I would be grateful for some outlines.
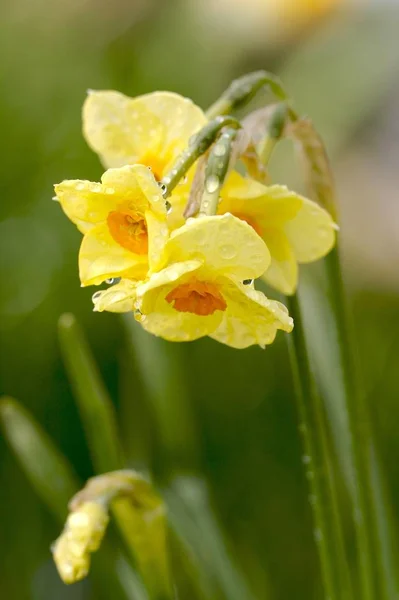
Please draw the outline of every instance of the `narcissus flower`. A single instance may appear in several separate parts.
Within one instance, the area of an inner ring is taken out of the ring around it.
[[[254,180],[242,177],[234,171],[229,176],[221,191],[221,199],[218,210],[218,214],[230,213],[247,222],[262,237],[271,254],[271,263],[262,278],[282,293],[289,295],[295,292],[298,279],[298,263],[308,263],[319,259],[326,255],[334,246],[336,225],[328,212],[312,201],[291,191],[287,187],[280,185],[266,186]]]
[[[157,268],[168,236],[165,202],[159,187],[152,173],[144,165],[132,165],[108,170],[103,175],[100,183],[78,180],[67,180],[55,186],[56,196],[66,214],[84,235],[79,254],[79,268],[82,285],[100,284],[106,279],[114,277],[128,277],[134,279],[142,279],[146,277],[149,268]]]
[[[268,299],[260,292],[253,289],[252,281],[266,270],[270,260],[269,252],[261,239],[247,223],[229,214],[195,219],[189,219],[185,225],[171,234],[165,248],[164,259],[167,263],[162,270],[151,275],[148,280],[134,287],[124,281],[103,292],[95,301],[96,309],[116,311],[137,308],[140,314],[139,320],[147,331],[171,341],[189,341],[208,335],[217,340],[236,348],[244,348],[254,344],[264,345],[272,343],[278,329],[290,332],[293,325],[286,309],[282,304]],[[243,285],[246,279],[250,285]]]
[[[129,164],[140,163],[151,168],[155,177],[159,181],[171,170],[177,157],[187,146],[190,137],[201,129],[207,120],[202,110],[190,100],[172,92],[156,92],[132,98],[115,91],[91,91],[83,105],[83,131],[88,144],[99,156],[105,167],[119,167]],[[180,185],[175,189],[169,200],[173,208],[176,204],[176,213],[172,210],[168,220],[175,225],[181,225],[181,216],[188,194],[190,175],[187,182]]]

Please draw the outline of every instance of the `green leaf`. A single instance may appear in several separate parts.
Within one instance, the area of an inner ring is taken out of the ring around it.
[[[42,429],[25,408],[14,399],[6,397],[0,400],[0,425],[3,431],[5,438],[16,455],[32,486],[57,519],[62,521],[66,518],[68,502],[79,487],[78,480],[75,474],[65,458],[54,445],[47,433]]]
[[[111,400],[102,380],[85,338],[73,314],[63,314],[59,321],[59,336],[61,348],[65,364],[75,396],[81,417],[94,466],[97,473],[121,469],[124,465],[123,453],[119,439],[114,408]]]
[[[237,568],[230,559],[220,530],[211,508],[206,485],[203,480],[190,477],[180,477],[175,479],[173,483],[164,493],[167,502],[169,519],[172,527],[188,551],[193,553],[196,561],[206,578],[205,582],[209,589],[212,578],[218,585],[226,600],[253,600],[254,598],[245,580]]]

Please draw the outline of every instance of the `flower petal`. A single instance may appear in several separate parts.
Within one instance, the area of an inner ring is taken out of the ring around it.
[[[222,321],[217,330],[209,336],[213,339],[238,349],[244,348],[256,344],[263,346],[273,343],[278,329],[290,332],[293,327],[292,319],[288,314],[286,307],[277,301],[270,300],[261,292],[230,280],[223,288],[223,295],[227,303],[227,309],[222,315]]]
[[[83,107],[83,132],[89,146],[99,155],[102,162],[106,167],[118,167],[139,162],[141,157],[147,152],[151,152],[155,155],[160,151],[163,126],[158,117],[147,109],[145,104],[138,98],[134,100],[116,91],[91,91],[87,97]]]
[[[262,279],[282,293],[288,295],[293,294],[296,289],[298,278],[298,269],[296,257],[290,245],[287,237],[283,230],[275,228],[271,228],[264,231],[263,238],[268,247],[271,254],[271,263],[266,272],[262,275]]]
[[[102,161],[108,168],[141,162],[153,166],[154,160],[158,177],[163,176],[181,151],[187,144],[189,137],[199,130],[207,121],[203,111],[188,99],[170,92],[156,92],[134,98],[130,98],[114,91],[99,91],[90,93],[83,106],[83,128],[86,139],[90,147],[99,154]]]
[[[99,284],[109,278],[116,277],[125,277],[135,279],[144,279],[148,269],[148,261],[146,255],[138,255],[124,248],[114,241],[109,232],[107,224],[100,224],[93,228],[84,236],[79,253],[79,269],[81,282],[83,286],[94,285]]]
[[[244,178],[235,173],[231,185],[229,182],[222,188],[221,197],[218,213],[230,212],[247,218],[252,222],[260,229],[270,226],[281,226],[286,222],[296,217],[306,199],[291,191],[284,186],[278,185],[266,186],[249,178]]]
[[[139,214],[144,214],[148,207],[157,212],[166,216],[166,210],[165,201],[163,197],[159,186],[150,170],[143,165],[138,164],[116,168],[108,169],[101,178],[102,184],[113,191],[119,205],[123,205],[127,208]]]
[[[169,262],[179,262],[191,259],[200,259],[215,271],[220,271],[241,280],[259,277],[267,268],[270,262],[269,252],[265,244],[251,226],[230,214],[219,215],[187,220],[186,224],[172,233],[166,248],[165,255]]]
[[[285,223],[284,229],[297,260],[300,263],[308,263],[319,259],[325,256],[334,246],[336,239],[336,232],[337,227],[329,213],[317,204],[305,198],[302,198],[302,207],[293,219]]]
[[[121,313],[133,311],[135,307],[136,297],[136,289],[139,282],[123,279],[118,283],[105,290],[99,291],[94,294],[92,298],[94,305],[94,311],[99,312],[107,311],[117,313]]]
[[[145,215],[145,219],[147,227],[148,237],[148,254],[149,270],[154,271],[159,270],[163,266],[165,247],[169,237],[169,231],[166,218],[158,215],[151,211],[146,211]]]
[[[148,94],[137,98],[134,102],[142,102],[150,112],[157,117],[164,127],[162,142],[164,153],[169,155],[170,163],[167,167],[170,167],[181,151],[185,148],[190,137],[202,128],[206,124],[207,119],[203,111],[190,100],[175,93],[162,91]]]
[[[165,298],[173,289],[190,278],[191,274],[199,270],[202,265],[201,261],[193,260],[173,264],[159,272],[152,275],[148,281],[138,286],[137,291],[138,307],[142,313],[140,322],[147,331],[170,341],[187,341],[194,340],[207,335],[217,328],[222,318],[222,311],[215,311],[212,315],[200,316],[187,312],[181,312],[175,309]]]
[[[109,212],[115,209],[116,202],[112,190],[107,189],[100,184],[82,180],[66,180],[54,186],[56,196],[60,203],[63,210],[70,220],[75,224],[82,233],[86,233],[97,223],[105,220]]]

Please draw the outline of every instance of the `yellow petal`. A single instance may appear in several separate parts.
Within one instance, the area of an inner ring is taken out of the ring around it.
[[[166,248],[165,256],[167,256],[170,262],[179,262],[191,259],[198,259],[202,261],[215,271],[219,271],[242,280],[256,278],[260,276],[268,267],[270,260],[269,252],[263,241],[248,224],[229,214],[187,220],[186,224],[172,233]]]
[[[165,247],[169,237],[169,231],[165,217],[158,215],[151,211],[146,211],[145,218],[147,226],[148,238],[148,254],[149,270],[154,271],[158,270],[163,267],[164,257]]]
[[[136,289],[139,282],[123,279],[118,283],[105,290],[96,292],[92,298],[94,305],[94,311],[99,312],[107,311],[117,313],[129,312],[134,310],[136,299]]]
[[[288,221],[294,219],[302,207],[305,199],[284,186],[277,185],[267,186],[248,178],[244,178],[234,173],[233,185],[228,184],[222,189],[220,206],[219,204],[219,214],[230,212],[247,218],[260,229],[273,225],[281,227]]]
[[[109,91],[90,92],[83,108],[83,128],[86,139],[91,148],[100,155],[102,162],[107,166],[120,166],[139,162],[154,167],[155,174],[160,178],[165,174],[183,148],[187,145],[188,139],[206,123],[206,117],[200,108],[193,104],[191,100],[170,92],[156,92],[134,98],[130,98],[117,92]]]
[[[86,233],[97,223],[105,220],[109,212],[115,209],[116,201],[112,189],[108,189],[100,184],[82,180],[66,180],[54,186],[57,198],[59,201],[63,210],[70,220],[75,224],[82,233]]]
[[[296,257],[299,263],[308,263],[319,259],[325,256],[334,246],[336,239],[336,232],[337,227],[329,213],[314,202],[302,197],[302,206],[295,218],[285,223],[284,229]]]
[[[131,210],[140,214],[144,214],[149,207],[156,212],[166,216],[166,206],[159,186],[150,170],[143,165],[136,164],[134,165],[127,165],[121,168],[108,169],[103,175],[101,179],[103,185],[109,190],[113,190],[118,205],[122,205]]]
[[[102,162],[106,167],[118,167],[139,162],[141,157],[147,152],[152,152],[156,155],[160,150],[161,140],[163,133],[163,127],[158,117],[153,113],[147,110],[145,104],[138,99],[134,100],[118,92],[112,91],[91,91],[88,96],[83,107],[83,132],[89,146],[99,155]]]
[[[282,229],[270,229],[264,231],[263,238],[268,247],[271,254],[271,263],[266,272],[262,275],[262,279],[282,293],[288,295],[293,294],[296,289],[298,277],[298,270],[297,261],[286,235]]]
[[[109,278],[118,277],[123,277],[135,279],[144,279],[148,269],[148,261],[146,255],[138,255],[124,248],[114,241],[109,232],[106,223],[98,225],[92,229],[84,236],[79,253],[79,269],[81,282],[83,286],[94,285],[99,284]]]
[[[154,92],[137,98],[134,102],[142,102],[146,107],[146,109],[157,117],[164,127],[162,142],[163,149],[163,153],[168,156],[170,162],[166,166],[166,170],[171,167],[178,155],[187,145],[188,139],[206,124],[207,120],[202,110],[189,99],[172,92]]]
[[[253,289],[249,286],[245,286],[236,282],[231,281],[223,287],[222,293],[227,303],[227,309],[222,315],[222,321],[217,330],[209,336],[213,339],[238,349],[244,348],[256,344],[263,346],[273,343],[278,329],[290,332],[293,327],[293,323],[285,306],[276,301],[270,300],[262,293]]]
[[[175,288],[189,279],[192,275],[200,270],[202,265],[201,261],[192,260],[170,265],[161,271],[153,274],[147,282],[138,286],[137,291],[138,307],[142,314],[140,322],[147,331],[170,341],[187,341],[194,340],[207,335],[216,329],[222,318],[222,311],[215,311],[212,315],[200,316],[187,312],[181,312],[177,310],[166,300],[166,296]]]

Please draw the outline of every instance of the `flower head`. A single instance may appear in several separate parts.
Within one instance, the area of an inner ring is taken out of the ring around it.
[[[254,344],[265,345],[273,342],[278,328],[289,332],[292,328],[292,321],[282,304],[267,299],[262,293],[254,290],[252,284],[244,286],[243,281],[254,279],[266,270],[270,260],[269,252],[261,239],[248,224],[229,214],[188,220],[184,226],[172,233],[165,247],[164,257],[165,267],[154,273],[145,281],[133,287],[124,281],[103,293],[96,301],[101,310],[139,309],[139,320],[147,331],[171,341],[189,341],[208,335],[235,348],[243,348]],[[115,295],[123,294],[123,299],[115,301]]]
[[[335,224],[328,212],[315,203],[281,185],[266,186],[254,180],[243,177],[232,171],[222,189],[218,213],[222,214],[228,212],[247,222],[262,237],[271,254],[271,262],[269,268],[263,275],[264,280],[283,293],[289,295],[295,293],[298,277],[298,263],[308,263],[320,259],[331,250],[335,242]]]
[[[151,168],[158,182],[171,170],[176,159],[187,146],[189,140],[207,121],[203,111],[190,100],[172,92],[156,92],[133,98],[128,97],[116,91],[91,91],[83,106],[83,131],[88,144],[99,156],[105,167],[120,167],[125,165],[139,163]],[[176,206],[176,210],[171,212],[168,220],[174,226],[182,223],[182,214],[187,197],[191,178],[190,173],[187,182],[178,186],[169,199],[173,207]]]
[[[82,285],[98,284],[111,277],[129,277],[135,279],[141,279],[145,277],[149,268],[156,268],[161,256],[163,247],[168,235],[165,203],[158,185],[150,171],[141,164],[107,170],[103,175],[100,183],[77,180],[67,180],[55,186],[56,196],[66,214],[84,235],[79,254],[79,268]]]

